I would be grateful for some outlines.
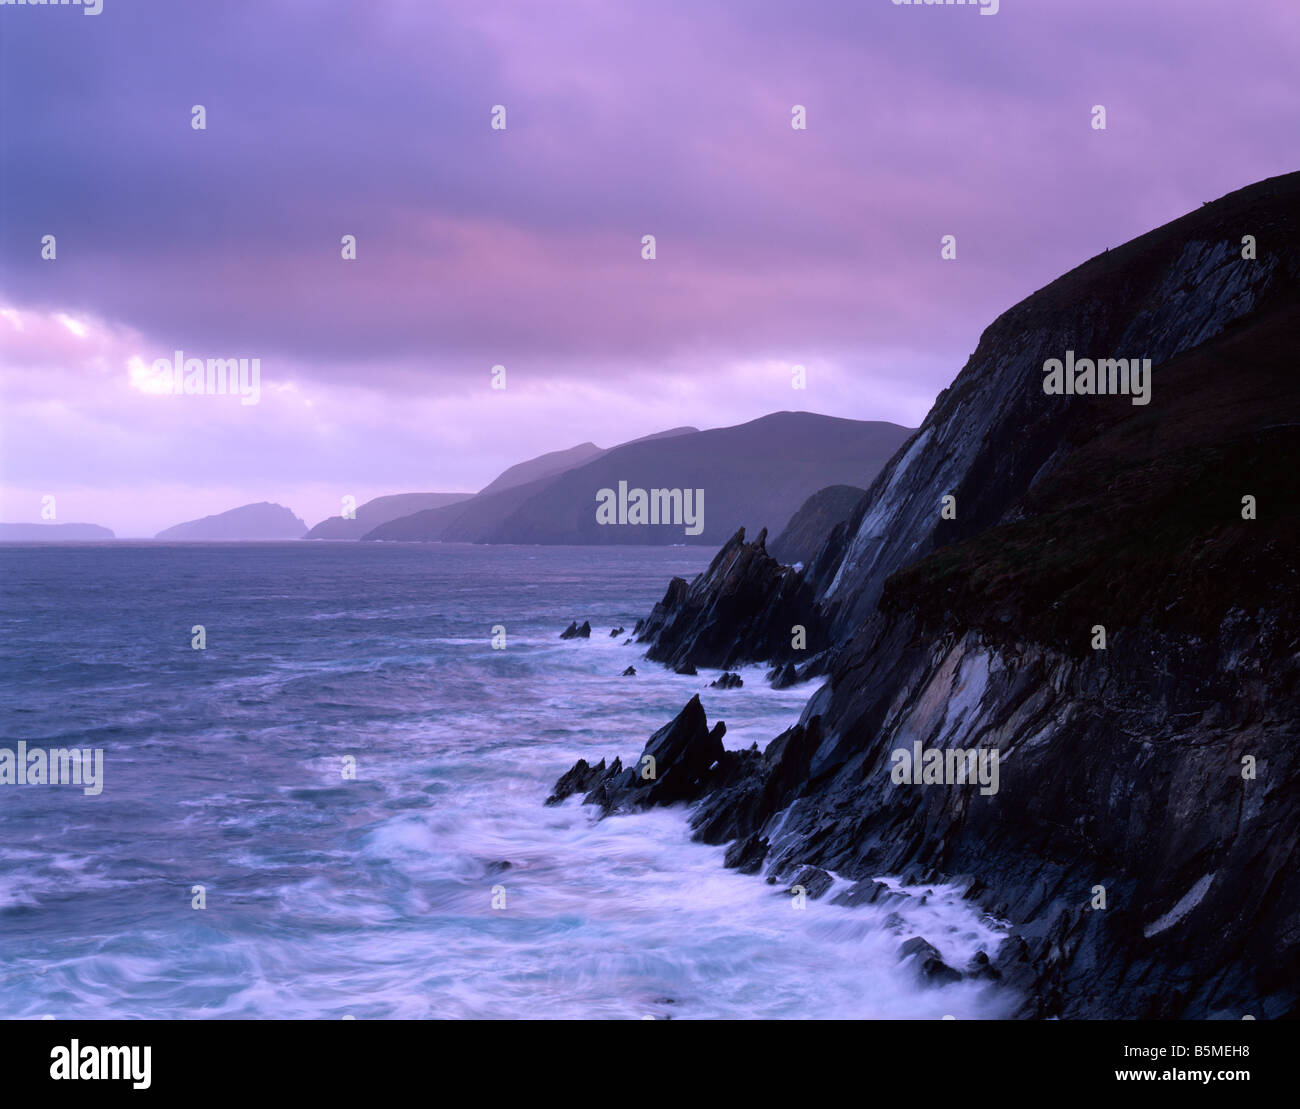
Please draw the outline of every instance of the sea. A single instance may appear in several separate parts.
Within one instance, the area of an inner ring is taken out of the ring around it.
[[[725,719],[727,748],[763,747],[797,719],[815,684],[774,692],[758,667],[742,668],[743,689],[710,689],[715,672],[683,677],[645,659],[630,634],[675,576],[693,577],[714,553],[701,547],[544,547],[361,543],[182,544],[117,542],[0,546],[0,748],[103,750],[101,792],[46,783],[0,784],[0,1016],[36,1019],[872,1019],[1001,1018],[1015,1006],[1007,990],[973,980],[927,987],[898,949],[907,938],[923,935],[953,967],[996,947],[1006,926],[981,915],[950,886],[895,886],[909,896],[884,906],[841,907],[827,897],[798,904],[781,886],[723,867],[724,848],[693,842],[684,805],[601,820],[579,797],[546,807],[555,780],[579,758],[635,760],[647,738],[699,693],[710,722]],[[591,639],[561,640],[566,625],[591,621]]]

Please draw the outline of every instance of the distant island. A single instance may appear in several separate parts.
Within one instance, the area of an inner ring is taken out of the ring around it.
[[[267,501],[235,508],[222,513],[182,523],[166,529],[155,536],[158,540],[225,541],[287,540],[303,538],[307,531],[307,524],[284,506]]]
[[[0,523],[0,542],[46,542],[103,540],[114,539],[116,534],[110,529],[96,524],[82,523],[55,524],[50,523]]]

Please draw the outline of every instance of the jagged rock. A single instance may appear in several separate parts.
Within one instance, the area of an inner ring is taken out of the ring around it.
[[[710,731],[704,710],[697,694],[686,704],[677,717],[652,735],[635,764],[625,769],[618,758],[606,771],[602,760],[598,773],[581,760],[557,781],[553,797],[558,800],[582,789],[588,790],[583,804],[598,804],[604,814],[693,799],[700,795],[711,773],[726,758],[722,740],[726,730],[725,724],[719,720]]]
[[[624,627],[620,626],[619,627],[611,629],[610,634],[609,632],[610,637],[616,637],[621,634],[625,631]]]
[[[999,972],[995,969],[986,953],[979,950],[968,963],[963,973],[968,978],[996,980],[1000,978]]]
[[[754,874],[759,871],[768,850],[768,842],[754,833],[742,840],[737,840],[731,844],[724,857],[724,865],[729,868],[734,868],[745,874]]]
[[[679,663],[674,668],[674,673],[685,676],[697,676],[698,672],[697,668],[693,664],[687,663]]]
[[[589,766],[586,760],[579,759],[572,768],[558,779],[552,793],[546,800],[547,805],[557,804],[573,794],[591,790],[607,773],[603,758],[596,766]]]
[[[783,660],[796,654],[803,659],[826,646],[813,595],[799,572],[776,561],[765,551],[766,529],[750,544],[745,541],[745,528],[740,528],[715,556],[709,567],[689,585],[681,578],[672,579],[662,601],[636,625],[636,641],[649,644],[646,657],[676,667],[683,664],[724,669],[749,661]],[[798,652],[792,645],[795,625],[805,627],[805,644]]]
[[[560,638],[564,639],[581,638],[589,638],[591,633],[591,627],[589,621],[584,621],[584,623],[580,626],[573,622],[560,634]]]
[[[790,883],[790,888],[785,892],[793,893],[796,887],[801,887],[809,900],[815,900],[824,895],[833,885],[833,880],[827,872],[815,866],[806,866],[799,869]]]
[[[893,892],[884,883],[871,879],[862,879],[832,899],[833,904],[851,907],[867,904],[884,904],[892,900],[901,900],[905,896]]]
[[[807,725],[797,724],[773,740],[761,756],[756,750],[728,753],[710,782],[709,789],[696,808],[692,818],[695,837],[703,842],[717,844],[748,836],[784,809],[802,785],[808,773],[812,753],[821,742],[820,718],[813,717]]]
[[[637,672],[634,666],[629,666],[622,672],[621,676],[636,676]]]
[[[724,672],[721,677],[710,683],[710,688],[729,689],[733,689],[742,687],[744,683],[739,674]]]
[[[899,959],[915,958],[915,965],[918,976],[923,983],[930,985],[942,985],[962,980],[962,974],[946,964],[937,950],[927,941],[921,937],[913,937],[902,944],[899,950]]]
[[[776,689],[788,688],[798,683],[797,673],[793,664],[788,662],[782,667],[774,667],[768,676],[771,688]]]
[[[605,772],[590,787],[583,798],[582,805],[595,804],[606,810],[608,801],[616,784],[621,782],[629,772],[625,771],[620,757],[616,757]]]

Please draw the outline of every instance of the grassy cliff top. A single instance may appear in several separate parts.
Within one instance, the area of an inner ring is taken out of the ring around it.
[[[1231,608],[1278,607],[1293,615],[1300,592],[1297,552],[1300,532],[1300,302],[1275,308],[1154,369],[1151,405],[1134,407],[1125,397],[1091,397],[1094,412],[1074,428],[1068,458],[1032,488],[1003,523],[939,550],[890,578],[881,601],[887,610],[912,609],[929,625],[976,627],[991,634],[1052,644],[1076,653],[1089,649],[1091,625],[1104,624],[1109,632],[1143,623],[1175,633],[1210,635]],[[1242,519],[1242,497],[1255,496],[1257,520]]]

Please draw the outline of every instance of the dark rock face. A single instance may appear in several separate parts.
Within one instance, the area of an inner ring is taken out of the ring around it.
[[[820,719],[814,719],[805,724],[795,725],[772,741],[761,755],[756,751],[727,752],[721,766],[692,815],[695,838],[707,843],[718,844],[752,836],[767,824],[799,794],[809,771],[811,756],[821,740]]]
[[[852,887],[833,898],[833,903],[849,907],[854,907],[866,904],[885,904],[892,900],[900,899],[902,895],[895,893],[882,883],[871,879],[865,879],[855,883]]]
[[[782,879],[811,866],[857,881],[836,903],[878,902],[891,896],[871,879],[887,872],[925,883],[973,875],[966,897],[1013,926],[994,956],[967,969],[1019,992],[1022,1016],[1192,1019],[1300,1016],[1300,583],[1300,400],[1293,355],[1300,346],[1300,173],[1252,186],[1086,264],[1007,312],[986,331],[966,368],[801,574],[770,569],[766,552],[736,536],[693,584],[677,582],[640,631],[653,653],[718,667],[761,658],[789,671],[789,623],[805,623],[821,660],[801,669],[826,676],[798,723],[763,751],[727,752],[701,784],[691,821],[698,839],[729,844],[727,863]],[[1132,405],[1127,397],[1046,396],[1042,363],[1069,350],[1081,357],[1151,358],[1152,404]],[[895,752],[925,749],[997,752],[998,783],[916,785],[894,779]],[[960,973],[918,947],[910,954],[940,982]],[[1242,227],[1271,245],[1256,261],[1241,258]],[[780,604],[792,592],[817,612],[795,622]],[[956,496],[956,520],[939,516],[946,494]],[[1093,648],[1094,625],[1106,626],[1106,648]],[[1243,515],[1243,496],[1256,498],[1258,518]]]
[[[741,527],[715,557],[709,567],[689,585],[681,578],[673,578],[663,600],[635,627],[638,642],[649,644],[646,657],[675,667],[683,664],[725,669],[744,662],[762,660],[805,659],[826,646],[813,595],[799,572],[780,564],[765,552],[766,528],[749,544]],[[792,646],[795,625],[806,629],[806,645],[798,650]]]
[[[914,937],[901,944],[899,952],[899,959],[915,959],[917,972],[922,981],[929,985],[941,985],[962,980],[962,974],[944,963],[938,951],[927,941],[921,937]]]
[[[551,795],[547,798],[546,805],[555,805],[577,792],[585,792],[593,788],[607,773],[603,758],[596,766],[589,766],[586,760],[579,759],[572,768],[558,779]]]
[[[716,688],[725,690],[739,688],[743,687],[743,679],[737,673],[724,672],[719,678],[710,683],[710,688]]]
[[[771,688],[776,689],[788,688],[798,683],[798,677],[794,664],[788,662],[783,666],[774,667],[767,675]]]
[[[976,953],[969,962],[963,972],[964,977],[979,979],[998,980],[1001,976],[994,966],[986,953],[981,951]]]
[[[564,639],[583,638],[589,638],[591,633],[591,627],[589,621],[584,621],[584,623],[580,626],[573,622],[560,634],[560,638]]]
[[[802,891],[809,900],[816,900],[823,896],[833,886],[833,879],[826,871],[814,866],[806,866],[799,869],[795,874],[786,892],[793,894]]]
[[[1150,416],[1169,394],[1160,384],[1159,366],[1281,302],[1293,302],[1300,273],[1300,175],[1291,174],[1253,185],[1083,264],[1006,312],[986,330],[968,364],[939,399],[915,435],[876,478],[849,523],[847,545],[832,571],[813,581],[838,639],[860,626],[874,608],[889,575],[934,550],[973,535],[1009,516],[1025,493],[1062,463],[1090,433],[1099,413],[1132,405],[1123,397],[1051,396],[1043,394],[1043,363],[1072,349],[1081,357],[1149,358],[1156,368]],[[1242,222],[1261,228],[1250,233],[1270,240],[1269,256],[1252,261],[1242,259]],[[956,496],[956,520],[940,518],[941,497]]]
[[[611,638],[616,637],[621,634],[625,631],[624,627],[620,626],[611,630],[609,634]]]
[[[629,666],[623,671],[621,676],[636,676],[637,672],[633,666]]]
[[[736,840],[727,850],[724,861],[725,867],[737,869],[744,874],[755,874],[759,872],[768,848],[768,841],[752,834],[743,840]]]

